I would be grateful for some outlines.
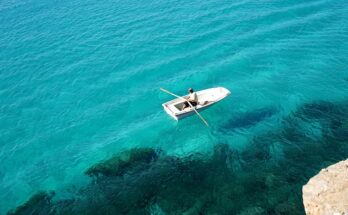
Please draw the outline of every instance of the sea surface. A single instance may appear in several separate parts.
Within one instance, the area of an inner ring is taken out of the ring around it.
[[[46,210],[53,214],[213,214],[304,214],[301,187],[323,167],[348,157],[348,0],[263,0],[209,0],[205,1],[163,0],[146,1],[122,0],[109,1],[83,0],[1,0],[0,5],[0,215],[12,211],[39,192],[46,192],[46,201],[30,201],[25,209],[17,210],[17,214],[49,214]],[[199,90],[222,85],[231,91],[231,95],[222,101],[201,113],[211,126],[206,127],[196,115],[177,122],[169,117],[163,110],[161,104],[174,98],[158,89],[162,87],[183,96],[189,87]],[[87,169],[110,158],[117,162],[122,158],[121,172],[85,175]],[[154,150],[149,161],[146,150]]]

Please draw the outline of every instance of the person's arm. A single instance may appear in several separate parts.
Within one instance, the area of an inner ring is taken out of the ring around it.
[[[184,97],[187,101],[192,101],[190,93],[189,95]]]

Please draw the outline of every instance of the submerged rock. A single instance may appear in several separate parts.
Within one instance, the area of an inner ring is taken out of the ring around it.
[[[315,102],[306,104],[302,106],[300,110],[300,114],[301,114],[305,117],[313,119],[319,119],[327,117],[330,117],[329,113],[334,114],[336,114],[337,110],[337,106],[330,102],[322,101],[317,101]]]
[[[341,103],[336,103],[324,101],[318,101],[314,102],[305,104],[300,108],[299,109],[296,114],[298,117],[307,119],[312,120],[323,120],[327,122],[328,124],[332,124],[334,126],[340,125],[341,122],[342,124],[342,120],[346,119],[347,121],[348,115],[348,103],[347,101],[339,102]]]
[[[52,203],[45,193],[32,197],[25,205],[19,207],[15,214],[35,214],[36,209],[40,207],[41,214],[51,215],[62,214],[82,214],[86,215],[93,214],[149,214],[148,212],[154,210],[160,210],[167,214],[195,214],[220,211],[220,214],[227,214],[233,209],[228,209],[222,205],[233,205],[231,200],[228,198],[228,190],[235,186],[226,186],[222,190],[227,193],[221,196],[220,187],[216,187],[217,183],[223,185],[229,182],[233,174],[229,167],[234,156],[230,148],[227,144],[217,144],[211,156],[203,156],[200,154],[194,154],[190,156],[181,158],[173,156],[162,155],[158,155],[155,150],[147,148],[131,150],[117,155],[88,169],[87,174],[93,176],[97,176],[99,180],[94,180],[89,184],[81,189],[72,199],[59,200]],[[222,200],[216,200],[224,196]],[[225,202],[220,205],[220,201]]]
[[[244,209],[239,213],[237,214],[240,215],[265,215],[267,214],[265,210],[264,209],[260,207],[255,206],[253,207],[249,207]]]
[[[304,211],[301,193],[302,185],[319,170],[334,160],[341,160],[347,158],[348,154],[347,133],[344,122],[348,121],[347,103],[314,102],[299,107],[297,111],[284,118],[282,126],[277,129],[255,136],[249,143],[244,151],[232,150],[230,146],[233,142],[226,144],[216,144],[211,154],[192,154],[186,157],[179,157],[166,155],[150,148],[142,148],[129,150],[118,154],[89,168],[85,173],[97,179],[78,190],[64,200],[46,201],[36,197],[39,201],[27,201],[31,203],[18,207],[18,214],[43,214],[47,215],[70,214],[96,215],[115,214],[248,214],[303,215]],[[260,117],[255,117],[255,122],[262,118],[262,112]],[[243,122],[233,124],[243,126]],[[316,130],[315,138],[311,130]],[[269,117],[266,110],[264,117]]]
[[[307,184],[303,188],[303,202],[305,209],[307,215],[344,214],[348,214],[348,159],[321,170],[318,174],[309,180]]]
[[[134,168],[138,167],[145,167],[151,162],[156,160],[158,156],[156,150],[149,148],[138,148],[129,150],[119,154],[115,155],[111,158],[95,165],[86,170],[85,174],[92,176],[120,176]]]
[[[8,212],[8,215],[27,215],[31,214],[40,215],[45,215],[49,214],[53,212],[52,208],[53,204],[52,204],[51,200],[54,195],[54,192],[48,192],[40,191],[32,196],[29,200],[22,205],[17,207],[15,210]]]

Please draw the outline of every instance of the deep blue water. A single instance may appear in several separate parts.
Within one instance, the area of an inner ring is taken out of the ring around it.
[[[89,167],[120,152],[137,148],[153,148],[161,151],[159,162],[154,162],[152,169],[170,166],[167,161],[174,158],[185,161],[194,155],[194,168],[176,176],[180,168],[173,168],[170,172],[176,180],[183,179],[201,168],[207,170],[193,181],[208,178],[206,184],[198,184],[199,189],[189,182],[170,192],[181,193],[177,198],[158,200],[164,196],[162,189],[151,195],[151,200],[130,208],[147,212],[182,213],[197,203],[202,213],[253,214],[260,212],[280,214],[292,211],[302,213],[301,186],[323,166],[348,157],[347,139],[348,121],[348,4],[347,0],[269,1],[244,0],[240,1],[182,1],[178,0],[134,1],[87,1],[2,0],[0,7],[0,214],[4,214],[27,200],[38,191],[56,190],[56,200],[75,198],[77,194],[71,191],[89,188],[94,191],[79,193],[87,199],[104,192],[90,188],[91,179],[83,173]],[[189,86],[198,90],[222,85],[233,92],[228,98],[201,113],[211,126],[207,129],[196,115],[176,123],[162,109],[161,104],[173,98],[158,90],[161,86],[183,96]],[[118,189],[126,184],[142,187],[163,175],[141,170],[131,172],[128,177],[105,180]],[[97,199],[94,207],[111,208],[120,212],[124,204],[98,205]],[[119,199],[132,199],[133,191],[125,189]],[[212,192],[216,191],[217,195],[197,200],[199,204],[192,199]],[[222,181],[227,188],[225,193],[218,188]],[[82,211],[88,211],[83,203],[76,203]],[[138,176],[146,174],[146,178],[140,184]],[[196,194],[188,188],[199,190]],[[227,162],[226,168],[219,169]],[[228,176],[220,178],[225,172]]]

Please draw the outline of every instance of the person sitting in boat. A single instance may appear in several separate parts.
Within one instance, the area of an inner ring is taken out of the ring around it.
[[[185,99],[189,100],[185,102],[182,110],[184,110],[186,108],[190,107],[190,106],[188,102],[190,102],[190,103],[193,107],[197,106],[198,102],[198,97],[196,93],[192,88],[189,88],[188,90],[189,94],[188,98]]]

